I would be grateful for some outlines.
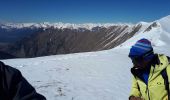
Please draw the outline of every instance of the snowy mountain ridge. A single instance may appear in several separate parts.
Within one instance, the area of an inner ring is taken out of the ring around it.
[[[41,25],[43,27],[47,26],[45,30],[43,28],[33,29],[27,28],[15,29],[11,29],[11,32],[7,29],[1,29],[0,32],[0,40],[4,40],[7,43],[15,43],[5,47],[2,47],[2,51],[12,55],[16,57],[34,57],[51,55],[58,54],[64,54],[82,52],[86,52],[104,50],[112,48],[122,43],[134,35],[140,29],[142,25],[136,25],[116,24],[68,24],[60,23],[51,27],[50,28],[50,24],[46,23]],[[20,38],[13,38],[21,35],[25,35]],[[11,40],[12,37],[14,41],[9,41],[9,42],[6,40]],[[2,34],[9,34],[6,37]],[[29,34],[23,34],[27,32]],[[25,36],[27,38],[21,38]],[[57,27],[59,28],[54,28],[54,26]],[[30,25],[29,23],[27,26]],[[21,25],[22,26],[25,24]],[[73,29],[76,28],[78,29]]]
[[[95,27],[103,27],[107,28],[111,26],[122,26],[126,25],[131,26],[136,24],[128,23],[85,23],[81,24],[67,23],[60,22],[56,23],[44,22],[41,23],[0,23],[0,27],[3,28],[7,29],[14,28],[19,28],[17,29],[24,28],[46,28],[44,29],[51,27],[62,29],[66,28],[75,29],[84,28],[90,30]],[[163,22],[165,20],[170,20],[170,15],[167,16],[159,20],[156,21]],[[153,22],[144,22],[142,21],[138,23],[135,25],[140,24],[141,24],[145,26],[146,25],[151,23]]]
[[[134,24],[126,23],[120,23],[116,24],[112,23],[102,23],[104,24],[100,23],[87,23],[81,24],[65,23],[60,22],[58,23],[53,23],[45,22],[43,23],[10,23],[0,24],[0,27],[3,28],[7,29],[14,28],[19,28],[17,29],[24,28],[42,28],[46,29],[47,28],[52,27],[60,29],[68,28],[71,29],[75,29],[84,28],[90,30],[95,27],[103,27],[107,28],[111,26],[122,26],[126,25],[130,26]]]
[[[120,46],[117,48],[129,48],[138,40],[142,38],[144,38],[149,39],[152,43],[153,47],[157,48],[167,46],[165,47],[169,46],[170,34],[170,27],[169,29],[170,23],[170,15],[166,17],[164,17],[162,18],[153,22],[151,23],[153,24],[144,23],[146,24],[142,27],[145,27],[145,29],[142,29],[141,27],[141,31],[140,31],[136,34],[130,39],[125,42]],[[146,25],[148,27],[146,30]],[[148,26],[149,25],[151,26]],[[150,31],[147,31],[148,30]]]

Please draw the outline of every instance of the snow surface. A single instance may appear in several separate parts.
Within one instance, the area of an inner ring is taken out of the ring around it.
[[[130,74],[129,70],[130,66],[131,65],[129,60],[126,55],[128,55],[123,53],[122,54],[118,51],[104,51],[102,52],[98,52],[84,53],[76,54],[62,55],[45,57],[26,59],[15,59],[2,61],[4,62],[19,69],[27,79],[37,90],[38,91],[46,96],[48,100],[89,100],[119,100],[126,99],[128,95],[130,87]],[[125,61],[125,63],[122,63],[123,58]]]
[[[169,47],[170,49],[170,32],[167,26],[170,21],[169,20],[165,21],[160,20],[156,21],[159,25],[158,27],[152,28],[152,30],[145,32],[141,31],[121,45],[113,49],[109,50],[94,52],[83,53],[79,53],[63,55],[59,55],[42,57],[25,59],[20,59],[2,60],[7,64],[19,69],[22,73],[25,78],[35,87],[37,91],[46,96],[47,100],[127,100],[130,91],[131,85],[131,78],[132,76],[130,72],[130,68],[132,67],[132,63],[128,57],[129,48],[139,39],[146,38],[152,41],[152,44],[156,53],[162,53],[170,56]]]

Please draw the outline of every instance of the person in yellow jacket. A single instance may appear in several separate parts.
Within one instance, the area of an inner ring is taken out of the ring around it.
[[[169,73],[170,75],[170,70],[169,57],[159,54],[154,54],[152,46],[150,41],[144,38],[139,40],[131,47],[129,54],[129,58],[130,57],[134,66],[131,68],[131,72],[133,76],[133,78],[131,90],[129,98],[129,100],[170,100],[168,98],[168,91],[166,90],[164,81],[165,81],[161,74],[161,73],[165,68],[168,74]]]

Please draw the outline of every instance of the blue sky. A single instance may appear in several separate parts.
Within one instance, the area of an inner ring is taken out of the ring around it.
[[[89,23],[87,22],[96,23],[116,23],[121,22],[132,23],[136,23],[140,21],[153,21],[165,16],[170,15],[170,0],[1,0],[0,3],[0,22],[62,22],[67,23],[65,22],[72,23]]]

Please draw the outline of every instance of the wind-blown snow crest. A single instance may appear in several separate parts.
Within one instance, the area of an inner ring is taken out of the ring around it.
[[[170,27],[169,29],[170,23],[170,15],[168,16],[163,18],[157,21],[158,22],[160,23],[163,30],[167,32],[170,32]]]
[[[144,27],[138,32],[130,39],[128,40],[124,43],[117,47],[118,48],[129,48],[138,40],[142,38],[144,38],[149,39],[152,43],[153,47],[160,47],[164,46],[169,45],[170,41],[170,27],[169,29],[170,23],[170,16],[166,16],[168,17],[165,17],[152,23],[145,23],[146,24],[142,26]],[[156,23],[157,25],[156,27],[152,27],[151,30],[147,31],[145,30],[150,26],[148,25],[153,25],[151,24]]]

